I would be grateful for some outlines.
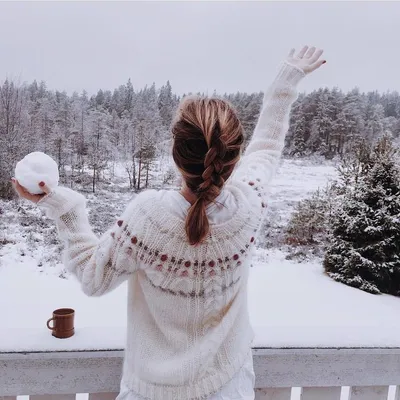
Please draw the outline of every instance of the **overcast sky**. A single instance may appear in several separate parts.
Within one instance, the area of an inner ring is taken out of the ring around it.
[[[400,3],[390,2],[226,2],[26,2],[0,2],[0,81],[7,76],[17,77],[24,81],[45,80],[49,88],[71,92],[85,89],[92,94],[100,88],[113,89],[131,78],[135,89],[154,82],[158,87],[169,79],[175,92],[181,93],[190,91],[227,92],[264,90],[272,78],[280,62],[292,46],[298,47],[309,43],[324,48],[327,64],[302,83],[302,89],[307,91],[322,86],[337,86],[345,90],[358,86],[363,90],[400,90]]]

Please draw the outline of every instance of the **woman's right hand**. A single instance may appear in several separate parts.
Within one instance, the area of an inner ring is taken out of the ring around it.
[[[300,69],[306,74],[308,74],[314,71],[323,65],[327,61],[320,58],[323,52],[322,48],[317,50],[315,47],[312,47],[304,46],[296,56],[295,54],[295,49],[292,49],[289,54],[286,61],[290,64],[295,66]]]

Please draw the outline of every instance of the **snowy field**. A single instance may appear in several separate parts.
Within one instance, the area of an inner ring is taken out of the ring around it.
[[[15,214],[15,205],[0,203],[1,222],[0,229],[0,301],[7,306],[2,308],[2,328],[0,334],[0,351],[88,349],[119,349],[124,347],[126,316],[126,285],[121,286],[113,292],[101,298],[87,298],[80,290],[78,283],[64,272],[60,262],[60,246],[55,237],[54,227],[33,207],[25,203],[21,204],[21,209]],[[249,303],[252,323],[256,334],[254,347],[400,347],[400,319],[400,298],[385,295],[375,296],[333,281],[325,275],[319,259],[304,263],[286,260],[287,254],[280,248],[258,249],[251,272],[249,286]],[[269,209],[275,227],[284,226],[295,204],[319,187],[324,187],[330,178],[335,177],[335,169],[329,165],[315,165],[299,161],[285,161],[279,171],[271,191]],[[98,231],[104,231],[125,206],[131,195],[109,192],[89,197],[89,207],[92,212],[91,218]],[[52,337],[46,327],[46,322],[53,309],[70,306],[76,310],[76,336],[62,342]]]

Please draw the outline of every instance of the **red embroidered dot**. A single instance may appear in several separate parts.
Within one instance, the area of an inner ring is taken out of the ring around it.
[[[111,232],[111,237],[114,238],[115,238],[115,233],[113,232]]]
[[[181,276],[186,277],[188,276],[188,271],[183,271],[181,275]]]
[[[136,236],[135,236],[131,238],[131,242],[132,244],[136,244],[137,242],[138,241]]]
[[[215,262],[214,261],[210,261],[209,264],[209,265],[212,269],[215,265]]]
[[[249,184],[250,186],[254,186],[254,182],[252,181],[250,181]]]
[[[218,258],[218,262],[221,263],[224,261],[220,258]]]
[[[185,265],[185,267],[189,268],[191,266],[191,262],[190,261],[186,261],[184,265]]]
[[[234,260],[238,260],[239,256],[238,254],[235,254],[233,257]]]
[[[165,254],[161,256],[161,261],[165,262],[168,258],[166,254]]]
[[[241,261],[238,261],[237,264],[239,267],[241,265]]]
[[[122,219],[121,221],[120,219],[117,223],[119,227],[121,227],[123,223]]]
[[[215,276],[215,270],[210,270],[209,276],[210,275],[211,276]]]
[[[253,236],[250,241],[252,243],[253,243],[255,239],[254,238]]]
[[[158,271],[162,271],[163,267],[160,263],[159,266],[158,264],[156,268]]]

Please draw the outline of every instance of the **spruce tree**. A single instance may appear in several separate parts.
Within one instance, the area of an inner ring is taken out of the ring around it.
[[[332,215],[331,224],[332,240],[325,255],[324,266],[327,273],[335,280],[371,293],[386,293],[400,296],[400,178],[399,171],[395,163],[395,151],[389,137],[386,136],[380,139],[369,155],[362,152],[363,160],[355,160],[359,174],[350,185],[347,178],[345,191]]]

